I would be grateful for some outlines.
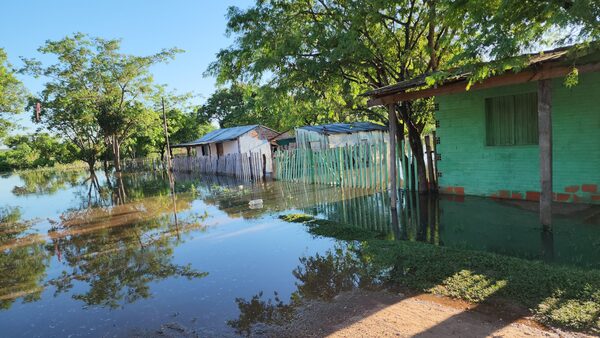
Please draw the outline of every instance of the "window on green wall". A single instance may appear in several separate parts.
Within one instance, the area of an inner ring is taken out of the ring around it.
[[[485,98],[486,124],[486,144],[489,146],[532,145],[538,144],[537,102],[537,93],[528,93],[526,94],[513,95],[489,98]]]

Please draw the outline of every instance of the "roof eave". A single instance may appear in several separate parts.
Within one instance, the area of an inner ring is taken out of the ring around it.
[[[399,91],[380,96],[372,97],[368,102],[368,107],[392,104],[398,102],[443,95],[453,94],[470,90],[476,90],[536,81],[567,76],[573,69],[573,65],[566,65],[556,62],[549,62],[544,64],[539,64],[535,67],[531,67],[526,70],[519,72],[511,72],[488,78],[480,82],[472,84],[467,90],[468,80],[464,80],[441,84],[437,86],[413,91]],[[577,69],[579,73],[596,72],[600,71],[600,62],[577,65]]]

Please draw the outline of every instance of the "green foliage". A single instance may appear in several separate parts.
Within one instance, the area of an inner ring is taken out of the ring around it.
[[[15,73],[8,61],[7,55],[4,50],[0,47],[0,139],[6,135],[6,133],[12,125],[10,121],[2,117],[2,114],[7,113],[17,113],[22,111],[25,103],[25,98],[26,92],[21,82],[15,77]]]
[[[263,83],[279,95],[270,96],[279,101],[292,101],[297,106],[302,122],[310,124],[328,121],[347,121],[366,119],[386,122],[386,110],[366,108],[366,98],[359,95],[368,89],[377,88],[414,77],[443,65],[461,44],[450,44],[456,23],[441,16],[434,19],[431,14],[432,10],[428,1],[408,1],[306,1],[257,1],[255,6],[245,11],[235,8],[229,10],[228,32],[236,37],[235,43],[218,54],[218,59],[209,69],[208,73],[216,75],[221,83],[242,81],[254,83]],[[428,49],[428,34],[423,34],[430,22],[435,27],[431,50]],[[442,2],[434,12],[445,11],[446,2]],[[411,120],[417,116],[405,116]]]
[[[370,241],[364,244],[364,254],[369,256],[372,262],[382,269],[392,268],[389,278],[396,283],[416,290],[431,292],[476,302],[488,301],[492,299],[507,299],[530,308],[540,321],[572,329],[600,332],[600,326],[597,320],[600,315],[600,270],[582,270],[575,268],[555,266],[536,261],[531,261],[488,253],[439,247],[421,243],[409,242]]]
[[[55,136],[45,133],[35,133],[37,134],[19,135],[11,136],[6,138],[5,143],[10,149],[0,154],[0,171],[5,171],[19,169],[30,169],[42,167],[51,167],[57,164],[65,164],[72,163],[75,159],[72,155],[74,151],[74,145],[67,141],[64,141]]]
[[[577,68],[573,68],[569,74],[565,77],[564,81],[564,85],[568,88],[570,88],[577,85],[579,81],[579,73]]]
[[[309,222],[315,220],[314,216],[306,214],[286,214],[284,215],[280,215],[279,218],[284,221],[289,222],[298,223],[302,223]]]
[[[538,261],[532,261],[484,252],[440,247],[425,243],[405,241],[387,241],[366,230],[356,232],[354,228],[346,227],[327,220],[316,220],[313,216],[302,214],[290,214],[279,216],[283,220],[308,224],[310,233],[358,244],[347,246],[353,254],[343,251],[337,252],[338,258],[327,257],[328,264],[320,264],[318,269],[308,267],[324,261],[320,257],[301,259],[302,265],[297,270],[320,271],[320,275],[312,278],[321,278],[320,288],[311,282],[310,290],[323,290],[325,285],[333,285],[322,280],[325,274],[327,280],[336,280],[347,273],[334,274],[333,271],[349,271],[348,264],[353,267],[353,276],[367,286],[377,284],[373,281],[381,281],[388,286],[401,286],[419,292],[428,292],[466,300],[475,303],[506,300],[531,309],[533,315],[542,322],[570,329],[600,332],[600,271],[551,265]],[[307,279],[301,279],[304,283],[299,283],[299,290],[306,284]],[[340,292],[333,291],[327,297],[332,298]]]
[[[310,233],[316,236],[329,237],[333,237],[342,240],[364,240],[377,238],[380,239],[384,239],[385,235],[384,233],[362,228],[347,227],[328,220],[319,219],[307,214],[285,214],[278,217],[286,222],[303,223],[307,225]]]
[[[120,146],[130,139],[135,131],[143,130],[158,121],[158,112],[148,105],[155,91],[152,76],[149,69],[152,65],[170,60],[181,50],[175,49],[165,49],[149,56],[135,56],[120,53],[120,41],[89,37],[80,33],[55,41],[48,41],[38,49],[41,53],[55,56],[58,62],[44,67],[41,61],[30,59],[25,59],[26,66],[24,71],[35,76],[44,76],[49,78],[40,98],[30,98],[29,108],[33,108],[37,102],[42,102],[41,122],[50,130],[61,134],[75,145],[73,156],[90,164],[90,168],[106,149],[110,149],[116,161],[120,159]]]
[[[190,103],[191,95],[187,94],[180,95],[165,92],[164,87],[158,87],[152,97],[152,103],[153,109],[156,113],[153,117],[153,121],[148,125],[137,126],[132,138],[126,144],[127,154],[132,157],[141,157],[146,156],[151,153],[158,153],[162,156],[166,150],[166,143],[162,112],[162,101],[164,98],[165,104],[165,113],[167,121],[167,128],[169,135],[169,140],[171,145],[192,141],[211,131],[214,127],[205,120],[198,118],[196,108]]]
[[[502,59],[514,56],[525,50],[538,50],[540,45],[559,44],[597,40],[600,36],[600,27],[598,23],[600,16],[600,2],[593,0],[572,1],[556,0],[545,1],[529,0],[514,0],[470,1],[462,0],[453,2],[448,15],[464,22],[464,28],[459,34],[464,37],[465,53],[458,56],[467,59],[468,55],[475,56],[487,55],[495,59]]]

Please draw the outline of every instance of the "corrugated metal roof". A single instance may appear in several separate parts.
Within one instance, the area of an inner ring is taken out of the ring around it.
[[[377,130],[384,131],[388,131],[387,127],[377,124],[369,122],[356,122],[352,123],[340,123],[328,124],[316,126],[306,126],[298,128],[299,129],[306,130],[328,135],[328,134],[351,133],[359,132],[364,131],[373,131]]]
[[[181,147],[214,143],[227,141],[234,140],[246,133],[260,126],[258,125],[250,125],[246,126],[242,126],[227,128],[218,129],[210,132],[205,135],[199,139],[190,142],[182,143],[172,147]]]

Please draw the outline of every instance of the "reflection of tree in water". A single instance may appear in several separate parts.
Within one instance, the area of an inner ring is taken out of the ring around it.
[[[74,281],[86,283],[90,287],[86,293],[73,295],[74,299],[82,300],[85,304],[107,306],[112,308],[151,296],[148,283],[172,277],[184,277],[189,279],[205,277],[207,273],[196,271],[188,265],[183,266],[172,263],[173,248],[178,244],[170,232],[155,232],[156,223],[162,223],[165,219],[157,219],[128,227],[113,228],[102,233],[93,233],[71,237],[60,243],[63,256],[73,271],[63,273],[62,277],[49,283],[57,287],[57,292],[64,292],[72,287]]]
[[[71,268],[70,272],[64,271],[62,276],[49,282],[59,293],[68,291],[77,283],[86,283],[89,287],[86,293],[73,295],[73,298],[83,301],[86,305],[99,305],[113,308],[150,296],[149,283],[173,277],[198,278],[205,277],[208,273],[195,271],[188,265],[177,265],[172,263],[174,247],[180,244],[179,233],[194,230],[203,229],[202,219],[192,216],[175,228],[172,224],[170,200],[168,196],[160,196],[106,209],[90,209],[89,212],[83,211],[74,212],[63,218],[62,228],[49,236],[59,239],[59,249],[63,258]],[[183,198],[181,205],[185,208],[189,208],[191,201]]]
[[[201,231],[205,229],[203,222],[207,215],[188,214],[177,225],[173,225],[173,207],[168,185],[160,175],[153,177],[134,175],[123,175],[120,180],[113,181],[127,192],[126,198],[115,199],[109,182],[104,181],[92,199],[87,195],[87,185],[80,185],[81,189],[76,191],[80,204],[65,212],[48,233],[51,243],[46,244],[46,239],[39,234],[28,233],[30,224],[20,221],[18,209],[2,212],[2,224],[0,228],[0,272],[0,306],[7,309],[18,297],[30,302],[39,299],[43,288],[54,285],[57,294],[73,291],[75,285],[84,285],[86,291],[74,294],[72,298],[83,301],[87,305],[114,307],[151,296],[150,283],[174,277],[181,277],[190,279],[205,277],[207,273],[198,271],[187,265],[179,265],[172,262],[174,248],[181,243],[180,234],[192,231]],[[61,276],[44,283],[45,271],[53,252],[59,261],[66,262],[69,267]],[[190,209],[193,194],[180,194],[178,204],[180,210]],[[184,190],[190,188],[184,185],[179,189]]]
[[[12,191],[14,195],[44,194],[52,194],[66,187],[71,187],[79,184],[84,173],[81,171],[70,171],[48,170],[43,170],[39,171],[25,171],[18,174],[20,179],[25,183],[21,186],[15,186]]]
[[[31,302],[39,299],[43,289],[42,284],[45,274],[46,267],[49,262],[49,254],[37,235],[27,234],[32,224],[21,220],[21,214],[19,208],[0,208],[0,309],[9,309],[16,299],[22,297],[24,302]]]
[[[370,265],[368,259],[360,254],[359,243],[347,243],[339,242],[334,249],[311,257],[300,257],[300,264],[292,273],[297,279],[296,285],[297,290],[293,292],[288,303],[284,303],[276,293],[273,299],[264,300],[262,291],[248,300],[240,298],[235,299],[240,312],[238,319],[228,321],[228,325],[234,329],[237,334],[250,334],[253,325],[258,323],[279,324],[291,318],[296,308],[303,302],[307,300],[330,300],[343,291],[349,291],[358,287],[366,289],[374,289],[381,285],[379,276]]]
[[[81,204],[75,207],[75,209],[83,209],[93,207],[107,207],[126,204],[132,202],[139,201],[145,198],[155,196],[164,196],[170,194],[170,189],[168,177],[165,172],[114,173],[105,172],[97,188],[90,182],[75,193]],[[195,188],[192,182],[177,182],[174,190],[178,193],[195,192]]]

